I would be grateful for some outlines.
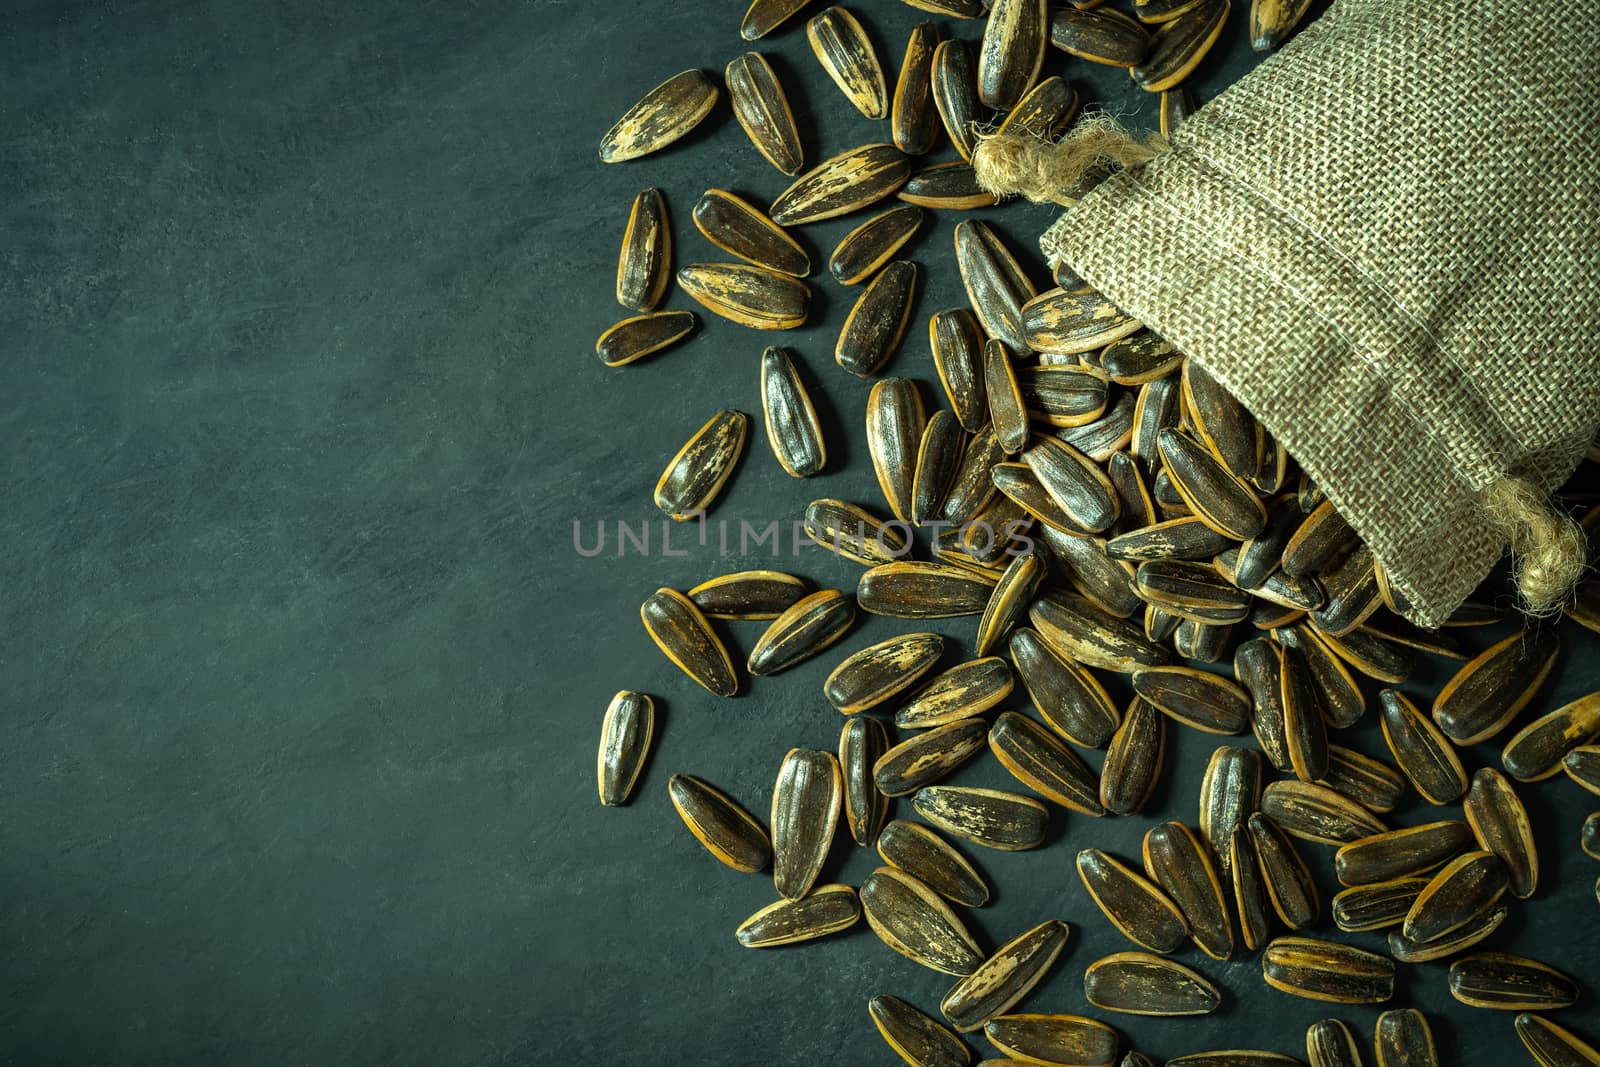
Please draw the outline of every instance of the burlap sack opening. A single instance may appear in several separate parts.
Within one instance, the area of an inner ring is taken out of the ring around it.
[[[1547,0],[1517,4],[1342,0],[1280,52],[1191,117],[1155,161],[1111,176],[1068,210],[1042,238],[1042,248],[1196,360],[1238,396],[1313,477],[1370,546],[1422,626],[1438,625],[1462,602],[1506,550],[1507,533],[1486,510],[1483,493],[1510,475],[1550,491],[1568,478],[1600,424],[1600,115],[1592,100],[1600,29]]]

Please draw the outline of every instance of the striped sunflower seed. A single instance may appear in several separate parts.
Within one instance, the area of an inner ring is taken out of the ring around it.
[[[1008,711],[1001,713],[988,733],[989,746],[999,763],[1019,781],[1044,797],[1073,811],[1092,816],[1099,816],[1105,813],[1098,799],[1098,780],[1094,772],[1074,753],[1038,722],[1020,713]]]
[[[903,522],[910,522],[914,516],[914,485],[917,460],[926,420],[922,399],[916,383],[907,378],[894,377],[883,379],[874,385],[868,396],[866,422],[868,448],[880,488],[895,518]]]
[[[877,840],[877,852],[884,862],[903,871],[952,902],[970,907],[980,907],[988,901],[991,891],[982,876],[966,857],[937,833],[919,824],[895,819],[886,825]]]
[[[806,580],[782,572],[767,570],[748,570],[711,578],[689,590],[688,598],[709,618],[753,620],[772,620],[811,590]]]
[[[1481,942],[1501,926],[1509,913],[1509,908],[1503,905],[1480,914],[1477,918],[1453,931],[1427,942],[1422,942],[1406,937],[1402,930],[1391,930],[1387,937],[1389,952],[1396,960],[1406,963],[1418,963],[1446,958]]]
[[[1234,675],[1250,696],[1252,730],[1268,761],[1279,771],[1293,771],[1285,731],[1281,683],[1281,653],[1271,642],[1263,638],[1253,638],[1242,643],[1234,654]]]
[[[1150,92],[1160,92],[1175,88],[1195,70],[1216,42],[1227,19],[1230,8],[1229,0],[1202,0],[1194,8],[1165,23],[1156,34],[1148,54],[1142,63],[1131,70],[1135,84]]]
[[[1332,637],[1342,637],[1352,633],[1383,605],[1376,581],[1376,562],[1366,545],[1359,545],[1344,560],[1332,568],[1320,572],[1317,580],[1327,595],[1325,602],[1310,613],[1311,620],[1318,630]]]
[[[736,938],[742,946],[752,948],[769,948],[815,939],[845,930],[854,925],[862,914],[856,891],[848,885],[833,884],[819,887],[800,900],[781,900],[756,911],[736,929]]]
[[[693,312],[674,310],[665,310],[625,319],[608,328],[596,341],[596,354],[602,364],[611,367],[628,365],[671,346],[691,334],[697,324]]]
[[[1469,848],[1474,840],[1471,830],[1463,821],[1446,820],[1381,833],[1353,841],[1340,847],[1335,856],[1335,869],[1341,885],[1352,886],[1370,884],[1431,871]]]
[[[1311,6],[1309,0],[1252,0],[1249,22],[1249,36],[1253,50],[1260,52],[1272,50],[1284,41]]]
[[[1090,423],[1075,427],[1063,428],[1057,436],[1060,441],[1077,449],[1096,463],[1106,463],[1112,454],[1129,446],[1132,436],[1135,399],[1130,393],[1124,392],[1102,417]]]
[[[1186,88],[1181,86],[1161,92],[1158,107],[1158,128],[1162,136],[1170,138],[1176,133],[1183,120],[1197,109],[1192,93]],[[1265,492],[1275,492],[1275,486],[1270,489],[1265,486],[1258,486]]]
[[[1502,731],[1531,700],[1550,673],[1560,646],[1552,629],[1520,632],[1500,641],[1464,665],[1439,692],[1433,704],[1433,719],[1446,736],[1460,745],[1471,745],[1490,738]]]
[[[1261,587],[1280,566],[1283,548],[1301,516],[1297,502],[1290,495],[1273,499],[1269,504],[1266,524],[1258,534],[1240,545],[1234,569],[1234,581],[1241,588],[1252,590]]]
[[[1079,527],[1090,532],[1105,531],[1116,521],[1119,513],[1119,502],[1109,480],[1090,457],[1058,438],[1041,436],[1022,453],[1022,459],[1034,473],[1053,501]],[[991,395],[991,412],[995,409]]]
[[[1048,920],[1017,936],[997,950],[974,972],[956,983],[941,1001],[940,1010],[959,1032],[970,1032],[1005,1012],[1030,992],[1046,974],[1066,944],[1069,932],[1068,925],[1058,920]]]
[[[1246,483],[1231,474],[1220,461],[1192,438],[1174,429],[1163,429],[1158,432],[1158,448],[1166,470],[1185,505],[1215,529],[1231,539],[1243,541],[1258,535],[1266,525],[1266,511],[1260,500]]]
[[[1021,308],[1023,334],[1028,348],[1038,352],[1062,355],[1075,355],[1099,349],[1139,331],[1143,325],[1116,307],[1104,296],[1096,292],[1077,294],[1054,288],[1034,297]]]
[[[1331,501],[1325,500],[1303,518],[1285,544],[1281,564],[1285,572],[1293,577],[1310,577],[1322,572],[1346,557],[1360,542],[1353,528],[1334,507]]]
[[[626,802],[649,755],[654,725],[654,703],[649,695],[623,690],[613,697],[604,715],[598,754],[597,776],[599,797],[602,805],[615,806]]]
[[[936,676],[895,714],[895,725],[908,729],[924,729],[979,715],[1001,703],[1010,693],[1014,684],[1012,674],[1004,660],[997,657],[986,657],[957,665]]]
[[[1415,1009],[1402,1009],[1383,1012],[1377,1020],[1374,1039],[1377,1067],[1438,1067],[1439,1060],[1429,1025],[1424,1015]]]
[[[1107,542],[1107,553],[1114,558],[1141,562],[1156,560],[1209,560],[1233,542],[1197,518],[1190,516],[1156,522],[1120,535]]]
[[[960,467],[967,440],[955,416],[946,410],[940,408],[926,424],[919,447],[913,483],[912,502],[913,520],[920,525],[935,521],[942,514],[945,498]]]
[[[1090,848],[1078,852],[1076,864],[1080,878],[1091,898],[1115,928],[1135,943],[1153,952],[1166,954],[1177,951],[1188,937],[1188,923],[1180,909],[1154,884],[1115,858],[1097,849]]]
[[[1079,103],[1078,94],[1059,75],[1040,80],[1011,110],[995,132],[1002,134],[1017,131],[1026,131],[1043,140],[1053,141],[1063,133],[1077,113]]]
[[[1260,867],[1263,882],[1275,913],[1291,930],[1314,924],[1320,911],[1320,898],[1308,867],[1288,836],[1278,825],[1265,815],[1256,812],[1249,817],[1247,825]]]
[[[1045,527],[1072,537],[1088,535],[1088,531],[1062,508],[1048,491],[1029,465],[1018,462],[995,463],[988,468],[987,475],[992,487]],[[987,426],[984,431],[992,438],[992,432]]]
[[[1207,1015],[1221,1004],[1221,995],[1216,986],[1196,971],[1170,960],[1149,953],[1128,951],[1106,956],[1089,965],[1084,976],[1085,995],[1090,1004],[1103,1009],[1131,1014],[1164,1017]]]
[[[783,348],[769,347],[763,353],[760,378],[764,420],[769,444],[780,465],[793,477],[808,477],[821,471],[826,462],[826,449],[820,424],[809,395],[789,354]]]
[[[977,75],[970,45],[965,41],[953,39],[943,41],[936,47],[931,76],[931,89],[937,112],[953,146],[965,162],[970,163],[974,144],[972,126],[979,119],[980,103],[977,86]]]
[[[1321,628],[1314,615],[1310,619],[1315,636],[1349,666],[1371,678],[1393,684],[1403,683],[1410,676],[1415,664],[1415,657],[1410,649],[1380,637],[1376,633],[1360,628],[1337,635]]]
[[[1148,801],[1159,779],[1164,760],[1165,740],[1165,717],[1142,698],[1135,697],[1110,741],[1101,770],[1100,800],[1106,810],[1121,815],[1137,814]]]
[[[728,320],[754,329],[783,330],[795,328],[805,323],[811,295],[807,284],[792,276],[748,263],[699,263],[685,266],[677,272],[678,283],[685,293],[708,310]]]
[[[1029,434],[1029,419],[1024,400],[1012,363],[1013,355],[1002,342],[991,338],[985,344],[983,360],[985,390],[989,407],[990,421],[1002,449],[1009,455],[1017,454],[1027,445]]]
[[[1320,781],[1372,811],[1381,814],[1392,811],[1398,804],[1404,792],[1404,781],[1398,772],[1382,762],[1343,746],[1329,745],[1329,771]]]
[[[1229,844],[1234,829],[1243,824],[1258,807],[1262,786],[1262,758],[1258,751],[1232,746],[1219,746],[1213,751],[1203,775],[1199,797],[1199,830],[1219,861],[1221,880],[1227,881],[1232,877]]]
[[[659,190],[651,188],[638,193],[632,204],[623,236],[616,279],[616,297],[621,306],[643,313],[651,312],[660,304],[670,280],[671,238],[665,203]]]
[[[1435,873],[1414,902],[1404,921],[1402,933],[1407,939],[1425,943],[1448,934],[1490,911],[1508,887],[1505,865],[1498,857],[1486,851],[1474,851],[1456,857]]]
[[[914,809],[936,827],[979,845],[1004,851],[1020,851],[1035,848],[1043,842],[1048,823],[1048,811],[1042,803],[1026,796],[1001,790],[948,786],[927,786],[918,791],[913,800]]]
[[[753,0],[741,22],[740,35],[747,41],[756,40],[770,33],[806,5],[809,0]]]
[[[1208,564],[1180,559],[1157,559],[1140,562],[1135,578],[1136,588],[1144,599],[1171,614],[1205,624],[1224,625],[1243,621],[1248,617],[1252,601],[1249,593],[1237,588]]]
[[[1267,984],[1282,991],[1305,998],[1343,1003],[1381,1003],[1392,998],[1396,966],[1394,960],[1350,946],[1324,940],[1302,937],[1279,937],[1270,942],[1262,956],[1263,973]]]
[[[1044,523],[1037,534],[1050,550],[1058,570],[1076,592],[1102,610],[1119,617],[1130,617],[1144,608],[1134,585],[1135,570],[1132,564],[1110,558],[1105,551],[1106,542],[1096,537],[1066,535]]]
[[[760,154],[783,174],[796,176],[803,167],[803,151],[791,107],[782,86],[767,60],[758,52],[747,52],[731,61],[725,69],[724,76],[735,118]]]
[[[1266,945],[1270,932],[1270,920],[1267,891],[1258,854],[1247,826],[1235,826],[1228,845],[1231,889],[1234,908],[1237,915],[1242,939],[1247,950],[1253,951]]]
[[[1511,894],[1521,900],[1530,897],[1536,889],[1539,875],[1539,862],[1531,821],[1524,806],[1505,776],[1490,768],[1480,768],[1474,775],[1463,806],[1467,821],[1480,847],[1498,857],[1503,864]]]
[[[972,973],[983,960],[983,954],[960,918],[941,897],[911,875],[894,867],[884,865],[870,874],[861,886],[861,905],[870,928],[892,950],[925,967],[951,975],[962,976]]]
[[[758,872],[772,859],[772,845],[766,828],[753,816],[726,794],[695,777],[675,773],[669,780],[668,789],[674,807],[694,837],[720,862],[741,872]]]
[[[772,836],[774,883],[780,895],[789,900],[799,900],[811,890],[831,847],[842,804],[842,774],[836,758],[829,752],[796,748],[790,750],[781,764],[773,791],[770,823]]]
[[[1263,791],[1261,811],[1292,836],[1317,843],[1339,845],[1383,832],[1387,828],[1378,817],[1348,798],[1324,785],[1295,781],[1280,781],[1269,784]]]
[[[1484,952],[1460,958],[1451,964],[1448,975],[1450,992],[1455,999],[1470,1006],[1500,1010],[1533,1011],[1555,1010],[1575,1004],[1579,994],[1577,983],[1572,978],[1550,966],[1532,959],[1502,952]]]
[[[943,651],[944,640],[940,635],[931,633],[914,633],[893,637],[862,649],[850,655],[831,672],[823,684],[824,696],[834,708],[844,714],[851,715],[873,708],[914,685],[936,665]]]
[[[1600,736],[1600,691],[1586,695],[1534,720],[1512,737],[1502,752],[1502,764],[1510,775],[1520,781],[1535,781],[1550,777],[1561,770],[1561,761],[1569,751]]]
[[[900,523],[884,520],[861,507],[844,501],[824,498],[810,502],[804,513],[802,526],[807,536],[815,543],[842,557],[870,567],[904,558],[912,550],[909,534]]]
[[[998,204],[1002,198],[980,186],[971,164],[963,160],[956,160],[927,165],[915,173],[897,195],[904,202],[929,209],[950,211],[973,210]]]
[[[739,691],[738,679],[728,652],[698,607],[689,599],[675,590],[661,588],[645,600],[640,609],[641,620],[651,639],[668,659],[694,681],[715,695],[731,697]]]
[[[1187,359],[1183,365],[1181,380],[1182,397],[1196,438],[1238,479],[1247,480],[1254,476],[1259,465],[1262,442],[1261,429],[1244,406],[1199,364]]]
[[[1193,940],[1208,955],[1219,960],[1229,959],[1235,946],[1225,896],[1207,848],[1191,829],[1178,822],[1167,822],[1148,830],[1143,841],[1143,861],[1146,872],[1167,894],[1184,914]]]
[[[988,107],[1003,110],[1013,108],[1035,84],[1041,70],[1048,33],[1048,18],[1045,0],[992,0],[981,44],[978,68],[979,99]]]
[[[771,205],[768,215],[779,226],[791,226],[823,220],[859,210],[894,194],[910,178],[911,164],[907,157],[891,144],[868,144],[851,149],[830,158],[796,180]]]
[[[1109,344],[1100,355],[1101,365],[1110,379],[1120,384],[1130,386],[1142,385],[1170,375],[1183,361],[1183,355],[1169,342],[1154,333],[1141,332]]]
[[[882,119],[888,116],[889,102],[884,71],[871,41],[856,17],[843,7],[830,7],[807,22],[807,37],[813,52],[825,71],[855,108],[868,119]]]
[[[938,311],[929,320],[929,343],[936,369],[952,410],[964,430],[972,434],[982,429],[987,420],[988,406],[984,386],[982,357],[984,341],[976,318],[970,310],[961,308]]]
[[[983,748],[988,727],[982,719],[968,718],[917,733],[890,748],[874,765],[873,774],[878,790],[890,797],[907,795],[944,778]]]
[[[1326,777],[1329,762],[1328,743],[1321,701],[1304,654],[1300,647],[1284,647],[1281,665],[1282,704],[1284,715],[1286,745],[1295,774],[1303,782],[1314,782]]]
[[[1363,1067],[1363,1059],[1356,1036],[1347,1024],[1337,1019],[1326,1019],[1312,1024],[1307,1030],[1306,1037],[1307,1058],[1311,1067]]]
[[[750,652],[747,668],[752,675],[769,676],[787,669],[823,651],[844,635],[855,620],[856,608],[850,598],[839,591],[829,589],[810,594],[792,605],[771,622]]]
[[[966,1067],[970,1062],[970,1052],[959,1037],[930,1017],[902,999],[888,995],[877,995],[869,1000],[869,1014],[884,1041],[907,1063],[917,1067]]]
[[[901,561],[876,566],[863,573],[857,586],[857,599],[862,609],[872,614],[911,619],[939,618],[982,613],[987,604],[995,583],[967,569],[949,564],[915,561]]]
[[[1022,307],[1036,295],[1034,287],[1013,253],[987,223],[974,220],[964,220],[955,226],[954,239],[958,266],[969,302],[983,327],[986,336],[1000,340],[1012,351],[1021,352],[1028,348],[1022,325]]]
[[[1117,1032],[1105,1024],[1087,1017],[1064,1014],[1015,1014],[996,1017],[985,1025],[985,1035],[991,1043],[1011,1059],[1035,1063],[1070,1064],[1086,1067],[1110,1067],[1115,1062],[1120,1042]]]
[[[718,87],[702,70],[694,69],[681,72],[658,85],[632,106],[602,138],[598,155],[603,163],[620,163],[659,151],[686,135],[711,113],[719,96]]]
[[[1332,913],[1339,930],[1353,932],[1387,928],[1401,924],[1429,880],[1420,878],[1404,878],[1395,880],[1348,888],[1335,895],[1332,902]]]
[[[1246,1049],[1230,1049],[1191,1053],[1166,1061],[1166,1067],[1301,1067],[1298,1061],[1288,1056],[1270,1051]]]
[[[1516,1033],[1531,1056],[1540,1067],[1597,1067],[1600,1063],[1600,1051],[1583,1041],[1570,1031],[1538,1015],[1524,1013],[1518,1015],[1514,1022]]]
[[[863,847],[872,847],[879,839],[889,812],[889,799],[876,788],[872,767],[890,745],[889,732],[882,720],[859,715],[847,721],[841,730],[838,758],[841,769],[843,817],[854,841]]]
[[[1128,68],[1136,66],[1143,60],[1151,45],[1151,34],[1137,21],[1119,11],[1102,7],[1089,10],[1070,8],[1056,8],[1050,16],[1049,39],[1053,46],[1074,56],[1105,65]]]
[[[908,39],[902,63],[892,96],[890,113],[892,140],[899,149],[909,155],[924,155],[934,146],[938,131],[938,119],[932,97],[931,80],[934,55],[940,39],[939,26],[931,21],[923,21],[914,27]]]
[[[923,208],[909,204],[890,208],[862,223],[841,239],[829,259],[828,268],[835,280],[844,285],[858,284],[876,275],[919,230],[926,214]]]
[[[1244,730],[1250,718],[1249,698],[1238,685],[1220,676],[1200,669],[1180,666],[1154,666],[1133,671],[1132,685],[1135,693],[1178,722],[1204,732],[1218,734],[1238,734]]]
[[[1117,493],[1120,504],[1120,515],[1116,529],[1125,533],[1157,522],[1156,505],[1146,485],[1144,476],[1136,460],[1126,451],[1118,450],[1107,459],[1107,475]]]
[[[1466,772],[1449,742],[1435,725],[1407,698],[1396,690],[1380,690],[1381,724],[1385,740],[1399,767],[1425,801],[1437,805],[1454,804],[1465,793],[1468,783]]]
[[[884,267],[862,292],[846,318],[835,347],[835,360],[841,368],[859,377],[868,378],[879,373],[898,349],[909,323],[917,285],[918,269],[914,262],[897,260]]]
[[[1359,683],[1329,645],[1327,640],[1314,626],[1298,623],[1275,634],[1284,645],[1297,647],[1303,656],[1316,687],[1322,713],[1328,725],[1336,729],[1345,729],[1359,721],[1366,709],[1365,698]]]
[[[1562,769],[1573,782],[1593,793],[1600,795],[1600,745],[1586,745],[1571,749],[1562,760]]]
[[[1140,626],[1112,615],[1077,596],[1061,593],[1051,593],[1033,602],[1029,614],[1033,627],[1044,641],[1064,656],[1087,667],[1131,674],[1141,669],[1166,665],[1171,657],[1165,649],[1147,640]]]

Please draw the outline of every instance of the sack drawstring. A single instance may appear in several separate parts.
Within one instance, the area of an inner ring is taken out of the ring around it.
[[[1585,537],[1573,518],[1552,506],[1547,495],[1525,479],[1506,475],[1492,483],[1481,493],[1484,512],[1502,533],[1513,556],[1513,575],[1526,612],[1536,616],[1551,615],[1559,610],[1584,572],[1586,560]]]

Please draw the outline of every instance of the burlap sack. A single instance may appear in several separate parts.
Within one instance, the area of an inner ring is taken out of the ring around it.
[[[1238,396],[1316,480],[1373,550],[1423,626],[1450,615],[1513,541],[1534,560],[1544,538],[1569,536],[1565,523],[1541,513],[1542,494],[1566,481],[1600,424],[1600,110],[1594,102],[1600,23],[1552,1],[1341,0],[1286,47],[1183,123],[1168,151],[1095,187],[1044,235],[1042,248],[1203,365]]]

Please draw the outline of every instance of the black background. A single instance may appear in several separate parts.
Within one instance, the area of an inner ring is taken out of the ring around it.
[[[867,386],[833,367],[830,346],[853,294],[818,275],[810,327],[779,337],[709,320],[691,342],[644,364],[608,371],[592,357],[594,336],[624,314],[611,297],[616,248],[631,196],[652,184],[667,194],[679,263],[720,258],[689,226],[689,207],[711,185],[766,203],[788,183],[750,147],[724,102],[694,136],[658,157],[606,168],[594,156],[601,133],[649,87],[688,66],[717,71],[743,50],[738,2],[100,2],[15,4],[0,23],[0,345],[4,345],[0,781],[0,1059],[13,1062],[892,1063],[864,1011],[869,995],[890,991],[931,1010],[950,983],[888,951],[862,926],[822,944],[756,953],[734,943],[737,922],[775,897],[769,875],[735,875],[694,844],[666,799],[669,773],[698,773],[764,815],[777,762],[791,745],[833,748],[842,719],[821,700],[820,681],[842,654],[917,625],[869,617],[829,655],[721,701],[696,688],[655,653],[636,618],[649,591],[760,563],[849,589],[859,568],[818,551],[721,559],[712,546],[665,559],[649,490],[668,456],[718,407],[757,412],[756,361],[765,343],[792,347],[828,423],[829,468],[804,485],[783,475],[757,432],[713,519],[792,520],[811,497],[878,498],[860,432]],[[1023,855],[969,849],[998,892],[969,922],[987,949],[1048,916],[1071,922],[1071,944],[1028,1010],[1083,1012],[1082,968],[1128,946],[1086,900],[1071,862],[1089,844],[1131,858],[1145,829],[1164,816],[1194,821],[1199,774],[1216,738],[1172,728],[1167,781],[1143,817],[1093,820],[1055,810],[1049,846]],[[1598,799],[1562,779],[1521,789],[1538,826],[1542,884],[1493,940],[1591,980],[1600,970],[1593,863],[1577,851],[1577,825]],[[1201,1021],[1109,1020],[1155,1056],[1246,1044],[1300,1054],[1306,1024],[1333,1013],[1369,1035],[1377,1010],[1318,1005],[1266,989],[1254,953],[1218,964],[1189,949],[1179,956],[1226,988],[1223,1010]],[[800,117],[807,164],[888,133],[850,110],[811,57],[798,19],[756,46],[773,60]],[[630,807],[602,810],[595,798],[595,746],[602,708],[621,687],[654,693],[660,709],[656,750]],[[1428,1010],[1446,1063],[1492,1065],[1521,1057],[1507,1016],[1457,1006],[1437,964],[1402,968],[1395,1002]],[[918,378],[930,405],[940,400],[924,340],[927,314],[962,302],[945,216],[910,246],[925,275],[912,329],[889,372]],[[1051,53],[1046,67],[1144,127],[1154,104],[1117,72]],[[1567,624],[1558,672],[1534,705],[1546,710],[1597,686],[1596,638]],[[1194,86],[1206,100],[1254,63],[1239,7]],[[651,524],[651,554],[579,556],[573,522]],[[855,6],[893,74],[918,11],[875,0]],[[1016,203],[991,214],[1042,282],[1035,240],[1054,210]],[[859,883],[877,858],[841,840],[823,877]],[[802,231],[818,266],[854,219]],[[1004,786],[1007,775],[985,755],[954,780]],[[1599,1038],[1589,990],[1561,1019]],[[1410,797],[1390,822],[1407,825],[1443,815]],[[967,655],[973,619],[932,624]],[[1381,755],[1372,721],[1338,739]],[[1427,697],[1449,673],[1436,663],[1407,688]],[[741,660],[760,625],[725,628]],[[1331,849],[1305,846],[1328,890]],[[975,41],[982,24],[950,22],[946,31]]]

